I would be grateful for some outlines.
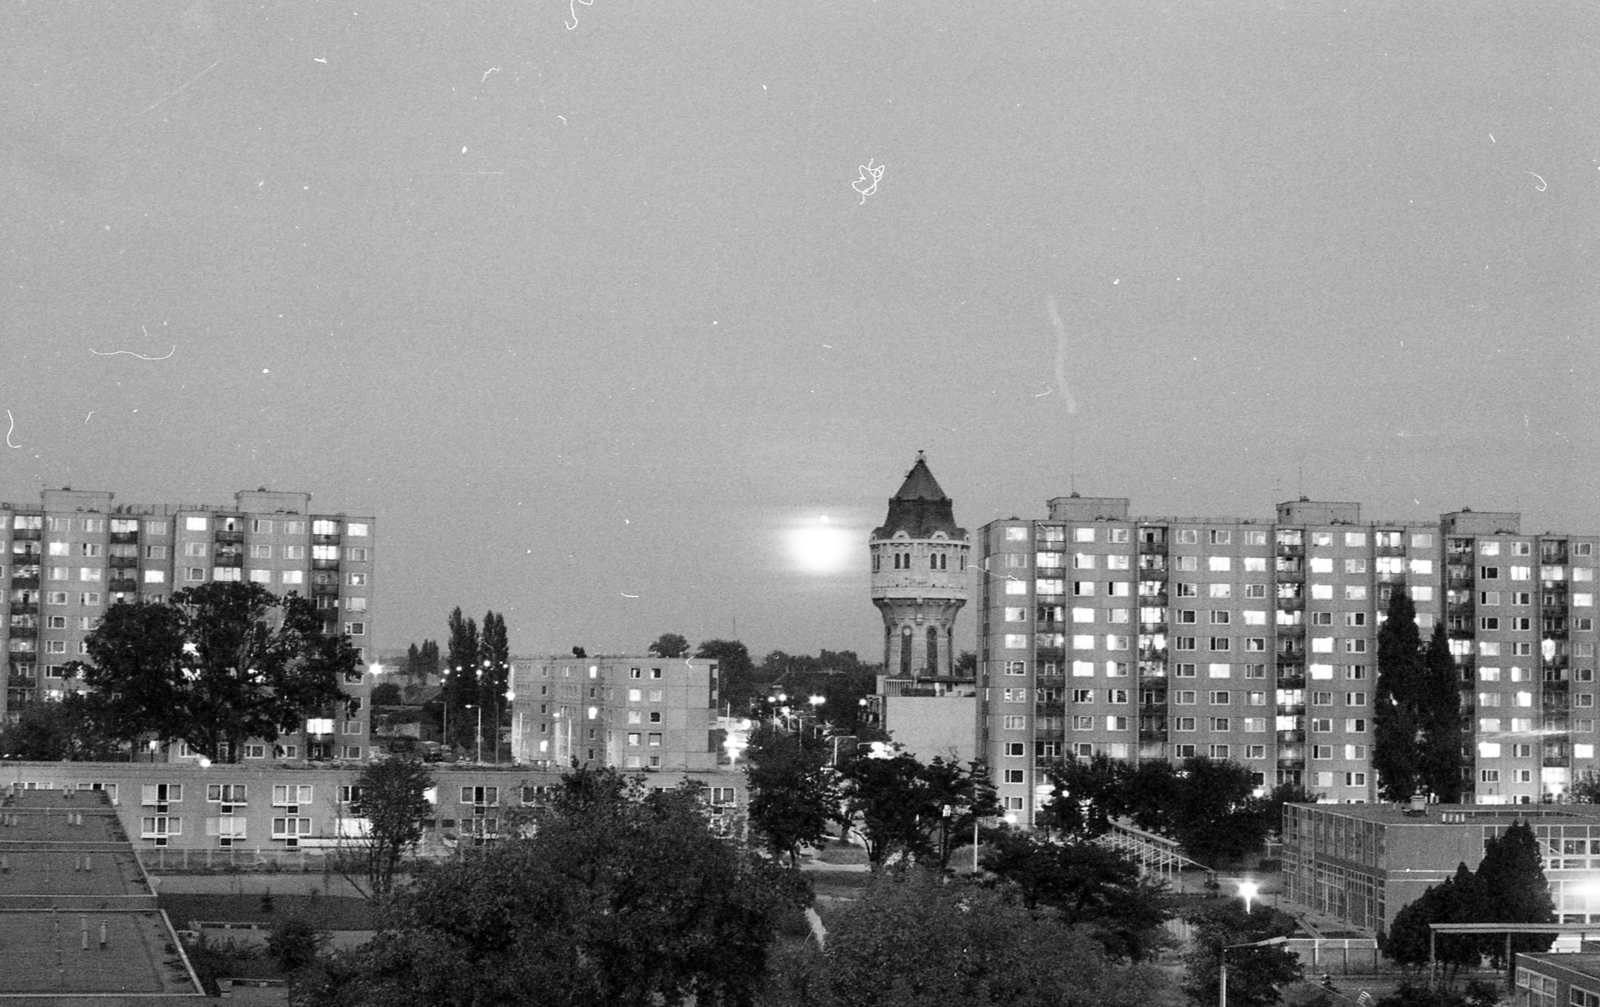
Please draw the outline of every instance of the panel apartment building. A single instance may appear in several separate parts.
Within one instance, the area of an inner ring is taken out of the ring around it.
[[[1378,629],[1393,590],[1404,586],[1416,603],[1423,640],[1444,619],[1460,677],[1463,718],[1468,738],[1467,800],[1486,805],[1554,799],[1599,767],[1595,759],[1595,536],[1521,533],[1519,514],[1455,511],[1434,522],[1362,521],[1358,504],[1299,500],[1279,505],[1275,519],[1129,516],[1127,499],[1072,496],[1050,499],[1047,519],[991,521],[978,534],[980,741],[1008,810],[1028,822],[1051,793],[1040,768],[1058,759],[1103,753],[1127,761],[1205,756],[1242,762],[1264,788],[1283,781],[1301,784],[1327,802],[1371,802],[1377,797],[1370,759]]]
[[[576,766],[624,770],[709,772],[716,769],[719,755],[715,742],[719,682],[717,661],[708,659],[624,656],[512,658],[512,750],[514,762],[560,769]]]
[[[0,622],[0,646],[7,659],[7,682],[0,714],[12,720],[21,705],[35,698],[59,699],[82,684],[67,677],[66,664],[86,658],[85,641],[109,606],[126,600],[165,601],[176,590],[215,581],[253,581],[282,596],[294,592],[313,598],[330,628],[348,633],[365,660],[375,656],[372,619],[375,519],[310,512],[310,494],[261,490],[236,492],[233,505],[179,504],[114,504],[111,491],[43,490],[40,505],[0,503],[0,595],[6,607]],[[343,687],[362,701],[359,713],[349,717],[342,708],[308,720],[305,733],[279,738],[275,747],[258,740],[246,744],[244,759],[363,759],[368,756],[370,675]],[[170,756],[191,758],[184,745],[174,745]]]

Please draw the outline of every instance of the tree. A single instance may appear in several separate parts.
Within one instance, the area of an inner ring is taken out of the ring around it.
[[[98,694],[69,693],[61,700],[34,700],[25,704],[17,711],[18,719],[0,732],[0,757],[33,761],[108,761],[128,756],[126,746],[110,733],[102,700]]]
[[[975,652],[963,650],[957,656],[953,665],[953,673],[955,677],[971,679],[976,677],[977,661]]]
[[[477,674],[480,646],[480,639],[476,621],[464,617],[458,606],[451,613],[447,622],[449,633],[447,644],[448,650],[442,694],[445,718],[452,726],[444,740],[445,745],[452,748],[470,742],[475,733],[475,727],[466,724],[465,706],[477,703]]]
[[[781,731],[766,724],[751,734],[746,771],[750,792],[748,807],[749,824],[758,832],[774,855],[788,856],[791,865],[797,865],[801,846],[820,846],[827,835],[827,825],[837,807],[838,795],[821,749],[806,749],[802,736]]]
[[[1431,639],[1422,660],[1418,696],[1418,727],[1422,735],[1419,768],[1422,786],[1443,803],[1459,803],[1463,789],[1462,726],[1460,714],[1460,686],[1443,621],[1435,624]]]
[[[1382,949],[1386,957],[1402,965],[1421,966],[1435,959],[1454,970],[1476,966],[1480,960],[1482,937],[1469,934],[1432,934],[1430,924],[1486,922],[1484,914],[1491,911],[1487,904],[1487,893],[1465,863],[1460,863],[1455,875],[1438,885],[1430,886],[1423,895],[1401,908],[1384,940]]]
[[[928,875],[880,875],[855,904],[841,912],[828,935],[826,954],[815,963],[808,1002],[819,1007],[1047,1007],[1094,1004],[1100,1007],[1169,1007],[1178,1001],[1171,980],[1153,967],[1115,965],[1083,934],[1053,925],[1001,893],[971,882],[942,884]]]
[[[1555,923],[1554,906],[1543,869],[1537,840],[1528,822],[1515,822],[1502,834],[1489,840],[1476,874],[1476,880],[1481,899],[1478,922]],[[1555,937],[1551,934],[1524,934],[1512,936],[1511,949],[1519,953],[1543,952],[1549,949]],[[1503,965],[1504,936],[1489,935],[1482,943],[1483,951],[1495,959],[1497,966]]]
[[[664,658],[679,658],[687,656],[690,650],[690,645],[686,638],[678,634],[672,633],[665,633],[649,646],[647,652],[649,656]]]
[[[1110,830],[1112,820],[1127,813],[1126,796],[1127,764],[1102,753],[1086,759],[1075,759],[1050,765],[1045,772],[1055,789],[1053,798],[1041,809],[1036,825],[1050,833],[1072,838],[1093,838]]]
[[[320,985],[303,991],[302,1003],[346,1007],[393,1007],[421,1003],[450,1007],[537,1002],[543,1007],[682,1005],[691,997],[700,1005],[750,1005],[764,977],[776,910],[810,901],[805,878],[711,836],[697,795],[690,789],[653,793],[608,771],[568,774],[561,790],[538,812],[532,836],[504,841],[464,857],[429,865],[388,903],[381,930],[365,947],[334,956]]]
[[[391,682],[385,682],[373,688],[370,698],[371,705],[375,707],[384,706],[394,706],[401,705],[403,701],[403,694],[398,684]]]
[[[344,699],[339,682],[360,672],[360,655],[345,635],[328,633],[312,601],[293,594],[281,600],[254,582],[216,582],[176,592],[168,603],[121,603],[111,606],[85,644],[93,664],[72,664],[72,672],[101,694],[111,735],[129,739],[148,732],[167,742],[177,738],[211,761],[238,761],[247,738],[273,741],[282,733],[300,729],[307,716]]]
[[[511,669],[509,639],[503,615],[490,611],[485,615],[481,634],[475,704],[482,704],[485,711],[492,711],[492,716],[486,718],[492,725],[493,760],[498,764],[504,716],[510,710],[506,696],[509,689]]]
[[[1155,883],[1141,882],[1138,866],[1116,851],[1088,841],[1049,842],[1006,828],[993,833],[982,866],[1015,886],[1026,908],[1051,907],[1059,912],[1061,920],[1093,937],[1111,957],[1141,961],[1164,944],[1163,926],[1168,916],[1166,897]]]
[[[303,916],[290,916],[277,924],[268,934],[266,940],[267,952],[285,972],[293,973],[312,965],[331,942],[331,934]]]
[[[423,836],[425,822],[434,817],[435,811],[426,794],[434,785],[432,774],[423,763],[405,759],[390,759],[366,765],[355,782],[350,812],[367,823],[362,850],[370,896],[382,898],[392,892],[395,877],[407,854],[415,850]]]
[[[1423,726],[1419,723],[1417,702],[1422,674],[1419,631],[1416,624],[1414,603],[1404,589],[1396,587],[1391,596],[1385,621],[1378,632],[1378,675],[1374,692],[1372,767],[1377,774],[1380,797],[1389,801],[1409,801],[1423,781],[1418,739]]]
[[[1185,914],[1194,929],[1193,949],[1185,956],[1188,978],[1185,989],[1197,1004],[1211,1004],[1219,1001],[1220,965],[1224,948],[1292,934],[1299,926],[1295,918],[1261,905],[1248,912],[1240,902],[1225,900],[1208,905]],[[1228,1002],[1236,1007],[1262,1007],[1279,1002],[1279,987],[1300,979],[1301,971],[1298,956],[1280,944],[1260,947],[1238,947],[1226,952],[1228,971]]]
[[[760,694],[753,677],[754,667],[747,648],[741,641],[714,639],[701,642],[695,652],[695,657],[716,660],[719,666],[719,699],[741,713],[748,712]]]
[[[1281,835],[1283,823],[1283,810],[1286,804],[1318,804],[1318,796],[1297,783],[1280,783],[1274,787],[1262,801],[1262,814],[1269,833],[1275,836]]]
[[[836,820],[862,837],[870,864],[875,871],[899,854],[912,859],[931,855],[940,870],[947,868],[952,852],[976,819],[997,814],[1000,808],[986,769],[977,762],[966,769],[937,757],[927,766],[901,750],[884,753],[856,753],[841,763],[838,786],[840,797]]]

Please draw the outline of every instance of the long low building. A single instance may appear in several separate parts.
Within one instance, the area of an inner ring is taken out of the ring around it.
[[[152,868],[229,863],[241,865],[279,863],[302,864],[343,847],[359,843],[367,824],[359,814],[358,767],[312,767],[294,763],[197,765],[172,763],[0,762],[0,791],[104,791],[134,847]],[[537,802],[560,783],[561,771],[512,767],[434,767],[434,786],[428,795],[436,814],[428,821],[421,854],[444,855],[461,846],[483,842],[500,834],[503,817],[512,809]],[[743,771],[714,770],[703,772],[649,772],[642,775],[650,788],[671,789],[688,779],[702,783],[713,829],[728,833],[746,799]]]
[[[1286,896],[1369,933],[1387,933],[1400,909],[1452,875],[1461,863],[1476,871],[1488,840],[1505,832],[1516,821],[1527,821],[1537,838],[1559,923],[1600,923],[1600,896],[1592,882],[1600,866],[1600,806],[1588,804],[1507,806],[1463,805],[1431,805],[1418,815],[1394,805],[1295,804],[1285,806],[1282,856]]]

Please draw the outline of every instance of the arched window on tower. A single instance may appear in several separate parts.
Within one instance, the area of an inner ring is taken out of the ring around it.
[[[930,675],[940,675],[938,632],[936,628],[930,626],[927,630],[927,670]]]
[[[901,648],[899,665],[902,677],[907,678],[911,677],[912,671],[912,644],[913,640],[911,627],[907,626],[902,629],[900,644]]]
[[[872,572],[876,573],[880,571],[881,561],[881,557],[879,553],[874,552],[872,556]]]

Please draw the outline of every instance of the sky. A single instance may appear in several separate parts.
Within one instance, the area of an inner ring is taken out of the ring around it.
[[[753,654],[850,649],[877,660],[882,625],[869,600],[866,539],[920,449],[971,530],[999,517],[1044,517],[1046,498],[1071,493],[1131,497],[1134,514],[1267,516],[1286,498],[1359,500],[1368,518],[1427,519],[1457,508],[1523,511],[1525,529],[1598,532],[1594,235],[1600,206],[1600,8],[1586,2],[1524,4],[1131,0],[1113,3],[892,0],[775,4],[606,0],[113,4],[34,0],[0,8],[0,484],[0,499],[33,503],[44,486],[115,490],[118,502],[227,501],[254,487],[311,492],[314,510],[377,516],[377,645],[445,638],[448,610],[504,612],[514,652],[638,652],[662,633],[744,640]],[[970,607],[957,638],[973,645]]]

